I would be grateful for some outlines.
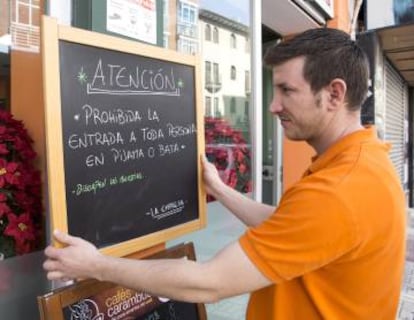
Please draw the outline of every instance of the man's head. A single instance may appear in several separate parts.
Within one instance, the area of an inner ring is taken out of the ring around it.
[[[346,100],[348,109],[352,111],[359,109],[367,96],[369,72],[368,60],[363,50],[352,41],[347,33],[336,29],[322,28],[318,29],[312,29],[304,32],[295,37],[282,42],[267,51],[265,58],[266,65],[275,66],[280,65],[296,57],[304,57],[303,77],[310,85],[313,92],[316,93],[335,79],[342,79],[346,84]]]

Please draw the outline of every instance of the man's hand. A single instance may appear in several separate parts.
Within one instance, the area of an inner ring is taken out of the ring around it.
[[[217,198],[220,188],[225,187],[225,185],[221,179],[218,172],[216,168],[213,164],[209,162],[205,156],[202,156],[201,159],[203,171],[203,176],[205,188],[207,193]]]
[[[55,239],[67,247],[61,248],[57,248],[49,245],[45,250],[45,254],[47,258],[43,265],[44,268],[47,272],[47,278],[50,280],[67,280],[81,278],[99,278],[98,267],[103,256],[102,255],[93,244],[80,238],[71,236],[65,233],[59,231],[55,231],[54,234]]]

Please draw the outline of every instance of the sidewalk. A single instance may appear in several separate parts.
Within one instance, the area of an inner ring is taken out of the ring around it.
[[[242,223],[237,219],[225,208],[217,202],[208,203],[207,218],[207,227],[199,231],[188,234],[173,241],[168,242],[168,246],[184,242],[193,242],[195,247],[196,255],[198,261],[205,261],[212,257],[222,248],[229,243],[237,239],[243,233],[245,229]],[[245,311],[248,298],[248,294],[226,299],[213,304],[206,304],[207,314],[209,320],[241,320],[245,318]]]

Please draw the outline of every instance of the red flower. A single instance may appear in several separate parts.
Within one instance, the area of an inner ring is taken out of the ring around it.
[[[239,162],[239,163],[244,161],[245,156],[242,151],[238,148],[234,151],[234,156],[236,161]]]
[[[17,186],[19,185],[19,177],[20,173],[17,171],[18,165],[17,163],[13,162],[9,162],[9,163],[3,159],[0,159],[0,188],[2,188],[7,184],[9,184]]]
[[[241,163],[238,168],[240,173],[243,174],[246,172],[247,168],[245,164]]]
[[[236,169],[235,171],[234,169],[230,171],[229,179],[228,184],[230,187],[235,188],[237,184],[237,178]]]
[[[31,241],[35,240],[35,232],[34,228],[33,223],[29,214],[25,213],[17,216],[11,212],[8,216],[8,224],[4,232],[4,234],[14,238],[17,243],[23,243],[27,241]]]

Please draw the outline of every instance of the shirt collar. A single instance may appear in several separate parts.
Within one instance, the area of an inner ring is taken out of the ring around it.
[[[363,129],[354,132],[342,138],[329,147],[325,152],[318,156],[318,154],[312,158],[312,162],[305,174],[306,175],[310,174],[319,170],[327,166],[329,162],[331,162],[333,158],[348,148],[353,147],[367,141],[372,141],[377,139],[377,135],[376,130],[374,126],[370,126]]]

